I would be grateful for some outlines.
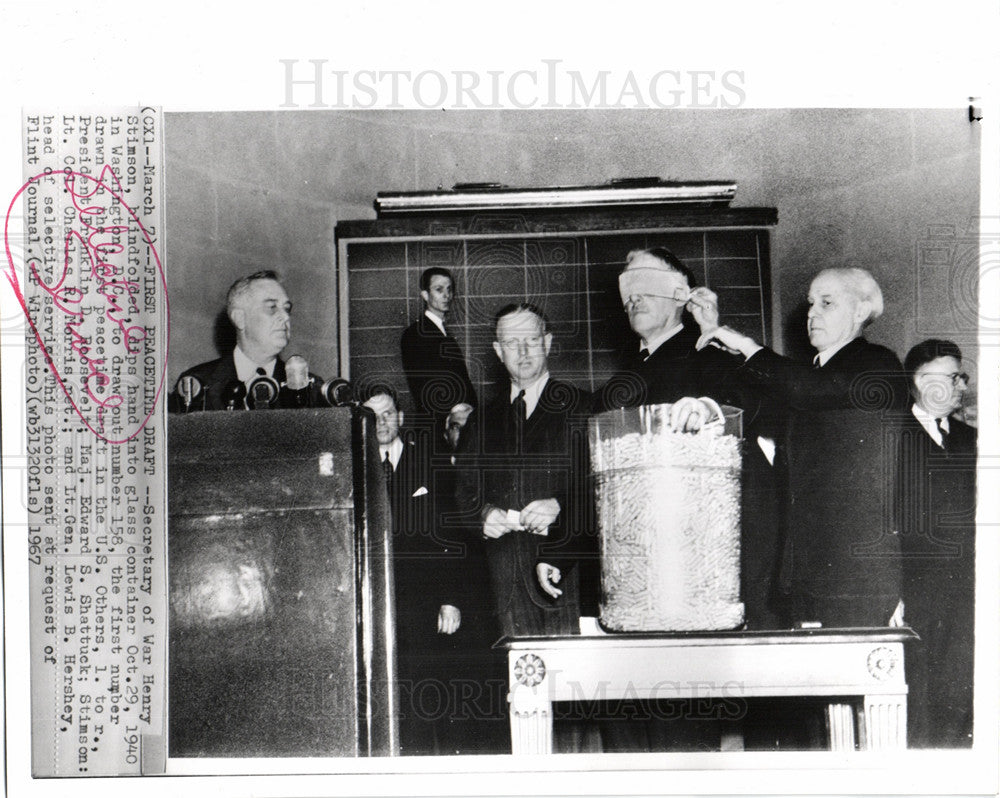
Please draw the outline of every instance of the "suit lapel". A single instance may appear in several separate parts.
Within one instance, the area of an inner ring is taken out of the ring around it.
[[[223,387],[230,382],[237,378],[237,374],[233,354],[231,351],[230,353],[220,359],[216,367],[212,373],[212,385]]]
[[[554,384],[551,376],[539,396],[533,412],[526,420],[523,437],[524,449],[528,448],[527,442],[536,438],[538,429],[546,424],[547,416],[557,407],[553,395]]]
[[[859,355],[868,345],[867,341],[863,336],[854,339],[836,352],[826,363],[822,368],[828,368],[841,369],[845,367],[850,368],[856,367],[854,362]]]
[[[212,372],[208,401],[210,408],[218,410],[223,409],[222,400],[223,392],[227,386],[238,379],[233,353],[230,353],[220,358]],[[286,378],[285,366],[281,358],[277,358],[272,378],[278,382],[279,386],[285,382]]]
[[[422,313],[420,319],[420,330],[422,335],[429,338],[442,339],[447,336],[441,332],[440,328],[427,317],[426,313]]]
[[[238,377],[233,354],[231,351],[229,354],[219,359],[218,363],[212,373],[212,385],[224,386]],[[286,381],[286,377],[285,366],[283,360],[279,357],[276,361],[272,377],[280,384]]]

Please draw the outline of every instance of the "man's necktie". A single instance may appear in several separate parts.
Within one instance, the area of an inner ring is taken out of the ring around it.
[[[935,422],[940,435],[943,449],[947,452],[949,448],[948,440],[950,435],[943,425],[943,419],[936,417]]]
[[[267,374],[266,370],[262,367],[258,367],[256,370],[256,374],[260,376],[267,376]]]
[[[382,465],[385,476],[386,484],[390,486],[394,471],[389,455],[389,451],[386,451]]]
[[[525,398],[525,390],[522,389],[514,400],[511,405],[513,417],[516,421],[522,423],[526,420],[527,414]]]
[[[639,353],[640,360],[645,361],[649,358],[650,354],[649,350],[645,348],[642,348]]]

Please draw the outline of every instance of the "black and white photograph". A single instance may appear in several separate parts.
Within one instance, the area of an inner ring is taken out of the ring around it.
[[[383,754],[767,750],[894,746],[964,748],[972,745],[977,344],[978,139],[964,110],[864,110],[563,112],[167,114],[166,121],[167,228],[186,232],[167,244],[176,378],[170,425],[171,752],[180,755],[354,753],[369,745]],[[327,492],[308,486],[308,446],[350,463],[348,411],[317,410],[331,405],[368,407],[366,434],[378,442],[378,468],[361,452],[367,524],[348,516],[350,484]],[[397,683],[396,709],[338,739],[351,674]],[[802,685],[802,674],[862,645],[872,693],[831,692],[847,675],[833,672]],[[369,589],[355,582],[354,538],[389,531],[391,559],[372,563]],[[653,661],[695,660],[707,652],[733,668],[681,685]],[[520,710],[514,696],[534,680],[567,696]],[[365,628],[339,622],[356,614],[396,633],[360,653]],[[256,424],[202,411],[299,408],[311,413],[264,413]],[[390,521],[381,520],[375,494],[387,490]],[[754,668],[766,669],[758,685],[734,686]],[[909,679],[897,682],[905,648]],[[545,674],[551,656],[566,675]],[[575,688],[581,708],[562,708]]]
[[[746,51],[671,54],[667,9],[636,8],[662,21],[660,34],[616,22],[604,35],[635,37],[636,59],[623,44],[586,61],[533,33],[524,56],[494,59],[462,42],[459,62],[380,44],[367,58],[344,26],[324,46],[314,33],[268,45],[262,101],[212,95],[187,102],[153,82],[141,95],[59,94],[25,70],[1,140],[8,200],[3,325],[6,778],[12,794],[114,794],[123,789],[222,795],[856,793],[995,794],[997,787],[997,511],[992,475],[997,456],[998,111],[990,82],[968,77],[975,55],[938,70],[957,84],[916,86],[912,42],[886,70],[899,94],[838,82],[819,67],[815,93],[794,73],[810,49],[794,39],[785,84]],[[974,3],[943,23],[948,31],[995,31],[995,14]],[[346,12],[366,43],[400,24],[369,8]],[[930,19],[905,28],[935,42]],[[448,27],[428,15],[435,40]],[[505,18],[504,33],[529,26]]]

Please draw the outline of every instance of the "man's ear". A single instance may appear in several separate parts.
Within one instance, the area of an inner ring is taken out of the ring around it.
[[[421,290],[420,295],[423,300],[425,304],[429,304],[429,292],[426,290]]]
[[[398,427],[402,427],[404,423],[404,412],[401,410],[397,410],[398,418]]]
[[[502,352],[502,348],[498,341],[494,341],[492,345],[495,352],[498,358],[502,361],[503,359]]]
[[[244,308],[234,308],[229,314],[230,321],[237,330],[242,331],[246,325],[246,313]]]
[[[544,350],[547,357],[549,354],[553,338],[551,333],[545,333],[544,338]]]
[[[871,314],[872,306],[870,301],[866,300],[858,300],[855,306],[854,319],[855,323],[863,328]]]

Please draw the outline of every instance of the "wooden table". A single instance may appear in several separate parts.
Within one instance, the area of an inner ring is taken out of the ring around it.
[[[911,629],[831,629],[748,632],[611,634],[503,639],[497,645],[508,649],[510,718],[513,754],[552,753],[552,703],[588,700],[717,698],[726,699],[789,696],[831,698],[828,710],[832,751],[855,749],[854,707],[842,699],[861,698],[857,725],[860,748],[871,750],[906,748],[906,685],[904,671],[904,642],[917,638]]]

